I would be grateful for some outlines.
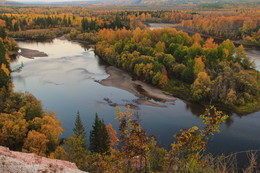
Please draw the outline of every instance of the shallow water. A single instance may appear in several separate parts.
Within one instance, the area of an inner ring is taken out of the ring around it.
[[[80,111],[81,117],[89,133],[96,112],[107,123],[112,123],[116,130],[118,126],[115,113],[115,108],[108,104],[105,98],[109,98],[112,102],[117,104],[122,107],[126,104],[133,104],[139,107],[138,113],[143,127],[150,135],[155,135],[160,145],[170,148],[170,144],[174,141],[173,134],[179,133],[179,128],[189,128],[196,125],[201,126],[201,120],[196,116],[203,112],[203,108],[199,105],[187,103],[179,99],[174,102],[163,103],[152,101],[156,103],[167,106],[166,108],[138,105],[132,101],[138,98],[126,91],[112,87],[104,86],[95,81],[104,79],[109,76],[105,71],[105,66],[94,53],[93,49],[79,43],[72,42],[56,39],[52,42],[47,43],[25,42],[18,42],[18,45],[23,48],[27,48],[41,51],[47,53],[48,57],[29,59],[20,56],[16,61],[12,63],[12,69],[18,68],[22,62],[24,66],[21,71],[12,73],[12,77],[15,91],[28,91],[33,94],[42,101],[44,109],[52,110],[56,112],[60,119],[66,132],[61,137],[67,137],[72,134],[76,112]],[[227,153],[252,149],[260,149],[260,111],[252,114],[244,116],[232,115],[229,121],[221,127],[221,133],[215,135],[209,145],[209,151],[215,154],[224,152]]]

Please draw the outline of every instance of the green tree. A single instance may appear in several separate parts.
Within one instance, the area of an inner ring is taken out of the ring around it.
[[[77,136],[74,134],[65,141],[65,145],[67,146],[68,153],[68,157],[70,161],[76,163],[76,164],[79,168],[84,170],[86,161],[87,152],[86,148],[82,147],[84,146],[84,141],[82,140],[82,136]]]
[[[85,148],[87,147],[86,140],[86,131],[82,122],[79,111],[78,110],[75,121],[75,125],[73,129],[74,135],[79,138],[81,138],[83,145],[84,149]]]
[[[243,45],[240,45],[236,50],[235,61],[241,63],[243,59],[247,58],[246,57],[246,53],[245,53]]]
[[[4,27],[0,27],[0,38],[5,39],[7,35],[7,34]]]
[[[235,45],[229,40],[227,40],[223,42],[219,45],[218,50],[218,55],[219,53],[218,57],[222,59],[220,60],[223,60],[230,59],[233,55],[235,52]]]
[[[99,119],[98,114],[96,114],[95,120],[93,126],[92,126],[93,128],[90,133],[90,143],[89,150],[92,152],[101,153],[105,153],[109,151],[110,147],[110,138],[103,120]]]
[[[254,68],[255,66],[254,62],[250,61],[249,56],[248,58],[244,49],[243,45],[241,45],[237,48],[235,58],[235,61],[241,63],[244,68],[247,69]]]
[[[6,50],[5,45],[2,39],[0,39],[0,65],[5,64],[5,65],[9,65],[6,58]]]
[[[179,79],[180,78],[183,71],[185,70],[186,66],[183,64],[176,64],[178,65],[174,65],[172,68],[172,73],[174,77]]]
[[[75,125],[73,129],[74,134],[68,138],[65,142],[65,146],[67,147],[68,159],[71,161],[76,163],[76,164],[79,168],[84,170],[86,161],[87,153],[85,137],[86,137],[86,132],[80,117],[80,113],[78,111],[76,117],[75,121]]]
[[[195,76],[193,70],[194,72],[193,67],[194,62],[193,60],[189,60],[187,67],[183,70],[181,74],[181,78],[184,82],[192,84],[194,81]]]
[[[196,101],[198,101],[202,99],[206,100],[208,99],[211,87],[211,83],[212,85],[210,78],[206,72],[199,72],[198,75],[197,79],[194,82],[191,86],[192,92],[192,98]]]
[[[85,139],[86,133],[86,132],[81,119],[79,111],[78,111],[76,116],[75,125],[73,129],[74,134],[77,136],[83,135]]]

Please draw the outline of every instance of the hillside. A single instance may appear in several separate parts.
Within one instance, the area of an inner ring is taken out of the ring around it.
[[[22,5],[22,3],[21,2],[11,1],[6,1],[0,0],[0,5],[4,4],[7,5]]]

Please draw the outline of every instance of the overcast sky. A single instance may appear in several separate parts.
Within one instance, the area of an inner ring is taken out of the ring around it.
[[[14,0],[12,1],[21,2],[57,2],[72,1],[84,1],[82,0]],[[91,1],[89,0],[83,0],[86,1]]]

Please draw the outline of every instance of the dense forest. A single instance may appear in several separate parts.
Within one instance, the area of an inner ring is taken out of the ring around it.
[[[71,8],[58,7],[48,8],[30,7],[26,8],[12,7],[0,7],[1,11],[0,16],[0,25],[4,25],[11,33],[15,37],[19,37],[34,38],[31,36],[25,36],[32,34],[29,32],[13,33],[13,31],[24,31],[34,29],[65,28],[59,35],[69,32],[73,27],[73,39],[81,39],[83,40],[91,36],[85,34],[103,29],[121,29],[124,27],[127,29],[133,29],[139,27],[144,28],[146,22],[167,23],[174,23],[176,28],[191,32],[197,32],[214,37],[226,39],[238,40],[243,43],[256,45],[260,45],[260,13],[258,9],[259,4],[250,4],[239,5],[224,4],[219,8],[213,8],[214,3],[210,9],[203,6],[185,9],[171,10],[131,10],[125,11],[112,8],[104,9],[102,8],[98,9],[85,7]],[[77,35],[76,37],[74,28],[78,30]],[[47,31],[43,36],[49,37]],[[50,33],[54,35],[53,38],[57,35],[50,31]]]
[[[213,11],[207,11],[204,6],[196,7],[196,11],[192,9],[166,10],[128,10],[84,7],[14,7],[10,6],[0,7],[0,145],[9,147],[11,150],[33,153],[50,158],[68,160],[76,163],[80,169],[91,172],[236,172],[241,170],[231,156],[218,156],[214,157],[207,152],[207,145],[212,135],[219,130],[220,125],[229,117],[222,112],[217,110],[214,106],[241,113],[258,111],[260,107],[260,73],[255,69],[255,65],[247,56],[242,45],[236,48],[232,40],[238,40],[244,43],[260,45],[260,12],[250,4],[245,8],[233,6],[229,9],[212,7]],[[41,102],[29,93],[14,92],[11,78],[10,57],[18,51],[16,43],[12,38],[30,40],[39,40],[53,39],[62,35],[71,40],[78,40],[90,43],[95,43],[95,53],[108,64],[124,70],[134,78],[153,85],[163,90],[164,93],[207,106],[205,113],[200,116],[205,126],[201,129],[195,126],[188,129],[182,129],[180,134],[174,136],[175,140],[169,151],[157,145],[156,137],[147,135],[146,131],[141,127],[140,122],[135,112],[128,107],[123,111],[117,108],[117,117],[119,128],[116,132],[111,124],[107,124],[96,114],[91,131],[87,133],[78,111],[75,117],[75,122],[72,135],[66,139],[60,139],[60,135],[64,132],[58,118],[54,112],[43,110]],[[173,23],[177,28],[156,29],[152,30],[145,25],[150,22],[161,23]],[[244,167],[243,172],[253,172],[257,169],[256,156],[252,154],[249,166]],[[214,37],[220,37],[226,40],[219,43],[214,42]],[[185,30],[199,32],[191,36]],[[211,35],[209,39],[204,39],[201,34]]]
[[[9,55],[10,51],[15,49],[15,42],[11,39],[7,37],[4,29],[2,29],[0,42],[1,54],[0,60],[1,64],[0,75],[1,84],[0,131],[0,145],[8,147],[13,150],[25,152],[33,153],[55,159],[61,159],[75,162],[80,169],[95,172],[105,172],[109,171],[116,172],[131,172],[140,171],[144,172],[159,171],[195,171],[203,170],[220,171],[227,168],[220,165],[226,160],[222,160],[217,163],[207,163],[208,158],[204,156],[204,154],[209,136],[218,131],[219,125],[228,117],[213,107],[206,110],[205,115],[200,115],[206,125],[204,129],[193,127],[187,130],[183,130],[181,134],[176,136],[176,142],[172,144],[172,148],[169,152],[158,146],[154,137],[149,137],[141,127],[138,120],[134,115],[134,111],[129,108],[124,112],[118,108],[117,113],[117,117],[119,124],[119,139],[111,124],[105,125],[104,121],[96,115],[89,137],[89,141],[87,140],[87,134],[84,125],[81,120],[79,112],[76,115],[73,135],[65,140],[62,140],[58,137],[65,131],[61,128],[61,124],[53,112],[44,111],[39,100],[29,93],[19,93],[13,92],[12,85],[10,78],[10,60]],[[233,167],[228,169],[234,171],[237,169]],[[250,167],[247,169],[254,169]]]
[[[99,32],[100,41],[96,44],[96,50],[97,54],[110,64],[123,69],[134,75],[139,79],[145,81],[161,88],[166,91],[182,98],[201,103],[222,104],[229,106],[238,111],[251,111],[259,109],[259,72],[254,69],[254,65],[245,54],[243,46],[241,46],[235,50],[234,44],[229,40],[224,41],[220,45],[216,44],[212,38],[208,38],[205,42],[198,33],[190,37],[187,33],[173,29],[160,29],[150,30],[148,29],[142,30],[138,28],[132,31],[124,29],[114,31],[105,29]]]

